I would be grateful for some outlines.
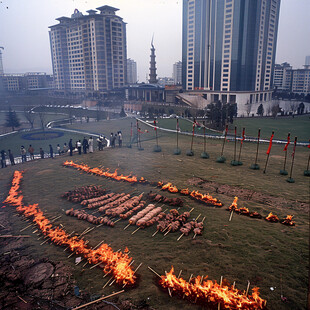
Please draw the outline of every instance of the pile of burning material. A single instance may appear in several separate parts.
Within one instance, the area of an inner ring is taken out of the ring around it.
[[[101,188],[101,186],[98,186],[95,185],[91,186],[85,186],[77,188],[71,191],[65,192],[62,196],[62,198],[66,198],[67,200],[75,203],[79,203],[85,200],[101,196],[105,194],[106,190]]]
[[[157,222],[165,216],[165,213],[163,212],[161,207],[157,207],[153,204],[149,204],[149,205],[135,215],[131,217],[128,221],[130,225],[135,225],[141,228],[143,228],[151,226]]]
[[[207,194],[203,194],[198,191],[193,191],[191,192],[187,189],[178,190],[177,187],[173,186],[173,184],[169,182],[170,183],[163,184],[163,182],[159,182],[158,181],[157,186],[161,188],[161,190],[167,190],[173,193],[180,193],[180,194],[189,196],[194,199],[204,203],[208,205],[214,205],[212,206],[222,207],[223,205],[217,198],[213,198],[211,195]]]
[[[154,193],[151,191],[146,197],[152,201],[159,202],[171,205],[172,206],[178,207],[182,207],[183,205],[183,200],[179,198],[168,198],[159,194],[155,193]]]
[[[122,175],[124,174],[118,175],[117,170],[117,169],[112,173],[111,174],[109,167],[105,170],[96,167],[91,169],[88,165],[84,164],[77,164],[72,161],[66,161],[62,164],[67,167],[72,167],[85,172],[88,173],[116,180],[117,181],[125,181],[131,183],[135,183],[148,184],[148,181],[146,180],[142,177],[138,180],[139,179],[135,176],[129,175],[127,176]]]
[[[7,197],[3,203],[6,203],[11,204],[15,206],[18,206],[22,204],[23,197],[20,190],[20,184],[23,177],[23,171],[15,171],[14,174],[11,187],[10,189]]]
[[[170,296],[175,295],[181,298],[186,299],[190,302],[200,304],[204,306],[215,307],[219,309],[229,309],[233,310],[238,309],[246,309],[250,310],[259,309],[264,309],[266,305],[266,300],[260,298],[258,290],[260,288],[254,287],[251,296],[244,291],[243,292],[230,285],[227,281],[224,281],[219,284],[215,281],[208,280],[207,277],[202,277],[198,276],[187,281],[182,278],[175,275],[174,272],[174,268],[172,267],[170,272],[161,276],[156,273],[160,278],[158,284],[163,288],[168,290]]]
[[[250,212],[248,208],[244,207],[238,208],[237,204],[238,198],[239,197],[234,197],[234,200],[227,210],[231,212],[231,217],[232,215],[232,213],[235,212],[238,214],[248,216],[252,218],[256,218],[261,219],[262,217],[259,213],[255,211],[256,212]],[[231,218],[230,219],[231,221]]]
[[[293,220],[292,222],[293,216],[291,215],[286,215],[288,216],[284,219],[280,220],[280,223],[288,226],[295,226],[295,222]]]
[[[72,236],[68,234],[61,228],[52,226],[51,222],[46,218],[40,209],[37,204],[27,206],[23,205],[22,200],[17,196],[20,194],[19,187],[21,178],[19,173],[14,173],[13,184],[15,191],[10,191],[6,201],[7,203],[9,199],[11,204],[15,206],[18,212],[28,218],[39,227],[41,232],[54,243],[58,245],[62,245],[67,247],[74,253],[83,255],[90,264],[100,264],[104,265],[103,271],[106,273],[110,273],[114,278],[117,284],[124,285],[133,285],[136,281],[136,277],[134,272],[131,268],[132,257],[131,259],[127,253],[118,252],[114,252],[107,244],[102,244],[96,249],[87,248],[87,241],[80,239],[76,236]]]
[[[84,210],[73,210],[73,208],[70,208],[72,209],[65,211],[66,215],[71,216],[77,217],[80,220],[84,220],[88,222],[96,225],[100,224],[112,227],[116,226],[115,225],[115,223],[105,216],[106,217],[97,217],[93,215],[89,214]]]
[[[175,293],[179,296],[186,298],[192,302],[193,302],[205,305],[212,305],[217,306],[220,304],[219,308],[223,307],[225,309],[262,309],[265,307],[266,301],[259,297],[258,288],[253,288],[252,291],[253,291],[252,295],[247,295],[246,293],[234,288],[228,284],[219,284],[215,281],[207,280],[207,276],[203,278],[199,276],[193,278],[188,282],[185,280],[174,275],[174,270],[172,266],[171,271],[164,276],[161,276],[159,283],[160,286],[169,290],[170,294]]]
[[[275,223],[279,222],[279,220],[278,216],[274,215],[271,211],[267,217],[265,217],[265,220],[270,222]]]

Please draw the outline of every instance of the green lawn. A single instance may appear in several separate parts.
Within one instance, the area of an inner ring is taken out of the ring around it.
[[[270,138],[272,131],[275,131],[274,139],[279,139],[286,140],[288,132],[292,133],[291,134],[291,140],[297,135],[299,141],[307,142],[310,138],[310,115],[302,115],[304,116],[288,117],[278,117],[274,119],[269,117],[259,118],[238,118],[234,120],[234,124],[241,130],[242,126],[246,128],[246,135],[248,136],[257,137],[257,133],[259,128],[261,128],[261,136],[266,139]]]
[[[71,159],[79,163],[85,163],[92,167],[103,166],[112,170],[118,169],[119,173],[142,176],[151,181],[170,181],[179,188],[188,188],[205,192],[201,185],[192,185],[188,182],[195,177],[242,189],[253,190],[256,194],[269,195],[283,199],[283,204],[272,203],[267,199],[263,204],[252,200],[239,199],[238,206],[245,206],[266,216],[270,211],[282,218],[291,213],[298,224],[294,227],[287,227],[278,223],[274,224],[234,214],[232,221],[228,221],[229,213],[224,209],[232,203],[234,197],[210,190],[211,195],[220,199],[226,206],[222,208],[214,208],[202,205],[186,197],[182,197],[186,201],[182,211],[186,211],[193,207],[192,217],[206,217],[203,235],[193,240],[191,236],[185,237],[176,242],[181,233],[170,233],[165,237],[159,233],[154,237],[150,237],[157,228],[152,227],[141,230],[132,236],[135,227],[124,228],[128,223],[122,219],[114,228],[103,226],[90,232],[85,238],[94,246],[103,240],[115,250],[128,247],[134,260],[134,268],[143,263],[139,270],[140,280],[137,288],[130,290],[119,296],[120,299],[132,298],[135,303],[145,300],[156,309],[201,309],[175,297],[171,298],[156,286],[156,279],[146,266],[151,266],[162,275],[174,265],[177,274],[182,269],[182,277],[188,279],[190,275],[208,275],[209,279],[218,281],[222,276],[231,282],[236,281],[236,287],[245,291],[248,279],[252,288],[256,286],[260,287],[261,296],[267,300],[268,309],[304,309],[306,304],[309,261],[309,204],[309,179],[303,176],[310,150],[304,147],[297,147],[293,176],[296,182],[291,184],[285,181],[286,177],[279,175],[284,157],[283,146],[274,144],[270,156],[267,172],[263,175],[262,170],[254,171],[249,169],[255,158],[256,144],[244,143],[242,156],[243,166],[234,167],[229,164],[233,158],[234,143],[227,143],[224,152],[228,162],[221,164],[214,162],[219,155],[222,143],[213,139],[207,139],[207,151],[210,155],[209,159],[200,158],[203,146],[203,139],[195,137],[193,148],[195,156],[189,157],[184,154],[190,146],[191,136],[180,136],[179,146],[183,152],[178,156],[173,155],[175,144],[175,134],[160,133],[159,144],[162,148],[161,154],[152,151],[155,144],[155,132],[148,129],[145,125],[141,125],[143,151],[138,151],[136,146],[110,149],[86,155],[41,160],[20,165],[13,168],[26,170],[21,187],[26,203],[39,203],[40,208],[51,218],[55,215],[63,215],[54,223],[63,225],[68,232],[76,231],[78,233],[93,225],[64,215],[64,210],[79,207],[60,198],[61,194],[77,186],[99,184],[115,192],[139,193],[159,190],[149,185],[134,185],[116,182],[68,168],[61,167],[64,159]],[[48,257],[53,260],[61,260],[72,267],[80,289],[86,289],[92,294],[107,294],[120,289],[113,285],[101,290],[107,280],[100,269],[91,269],[74,264],[75,256],[68,258],[69,253],[62,248],[48,243],[40,246],[41,240],[31,233],[34,229],[30,228],[23,233],[34,236],[27,239],[25,249],[20,250],[21,254],[30,253],[38,257]],[[129,140],[131,119],[79,125],[79,129],[97,131],[104,133],[123,131],[124,143]],[[6,197],[14,170],[11,166],[1,171],[0,180],[0,200]],[[16,234],[27,225],[16,216],[13,208],[4,208],[1,212],[9,212],[12,225]],[[265,163],[267,144],[261,144],[258,163],[263,167]],[[165,197],[180,197],[175,194],[164,192]],[[281,293],[288,299],[288,303],[281,302]],[[292,163],[289,157],[288,164]]]

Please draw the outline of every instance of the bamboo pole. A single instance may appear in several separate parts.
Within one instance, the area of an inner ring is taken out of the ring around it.
[[[248,281],[247,289],[246,292],[245,296],[249,295],[248,294],[249,289],[250,285],[250,281]]]
[[[260,134],[261,129],[259,127],[258,132],[258,136],[257,145],[256,156],[254,165],[256,166],[257,165],[258,153],[259,148]]]
[[[168,292],[170,297],[172,297],[171,291],[169,287],[168,288]],[[165,274],[167,278],[167,272],[165,270]]]
[[[237,141],[237,126],[235,126],[235,130],[234,134],[235,132],[234,141],[234,161],[236,161],[236,155]]]
[[[240,165],[241,153],[243,144],[245,131],[245,128],[243,128],[242,135],[242,139],[240,145],[239,153],[238,158],[238,162]]]
[[[234,210],[232,210],[230,216],[229,221],[233,220],[232,219],[233,214]]]
[[[123,230],[126,230],[131,224],[129,222],[129,224],[125,226]]]
[[[126,290],[122,290],[111,294],[107,296],[105,296],[93,301],[77,307],[72,309],[73,310],[75,310],[83,308],[90,305],[98,302],[113,296],[123,293]]]
[[[295,153],[297,141],[297,137],[295,137],[294,146],[294,147],[292,155],[292,161],[291,166],[289,179],[287,180],[292,180],[292,175],[294,163]]]
[[[136,233],[141,227],[138,227],[136,230],[131,233],[132,235]]]

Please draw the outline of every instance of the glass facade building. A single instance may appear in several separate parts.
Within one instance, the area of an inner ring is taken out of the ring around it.
[[[182,80],[183,88],[187,90],[205,90],[227,92],[256,92],[267,91],[271,89],[276,47],[280,0],[183,0],[182,64]]]

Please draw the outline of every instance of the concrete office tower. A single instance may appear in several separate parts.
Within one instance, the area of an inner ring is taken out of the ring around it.
[[[118,9],[106,5],[93,10],[87,10],[88,15],[84,15],[76,9],[70,18],[66,17],[56,18],[60,23],[50,27],[50,42],[53,68],[55,88],[59,90],[82,91],[98,92],[123,87],[126,82],[126,25],[121,18],[115,14]]]
[[[156,70],[156,62],[155,57],[156,59],[155,53],[155,49],[153,44],[153,40],[152,38],[151,47],[150,64],[150,66],[149,71],[150,69],[149,78],[149,83],[152,84],[156,84],[158,82],[157,77]]]
[[[127,58],[127,84],[133,84],[137,83],[137,65],[135,61],[129,58],[128,60]]]
[[[173,77],[172,75],[174,82],[175,85],[183,83],[182,82],[182,63],[183,62],[179,61],[174,64],[173,65]]]
[[[305,59],[305,65],[306,67],[310,67],[310,55],[308,56],[306,56]]]
[[[220,100],[222,92],[229,95],[232,92],[251,92],[251,101],[266,101],[271,95],[274,63],[276,48],[280,0],[183,0],[183,29],[182,60],[183,66],[182,81],[183,87],[187,90],[204,90],[216,92]]]
[[[281,64],[275,64],[274,70],[273,81],[273,87],[277,89],[278,90],[285,90],[289,91],[291,87],[292,75],[292,67],[289,63],[285,62]]]

